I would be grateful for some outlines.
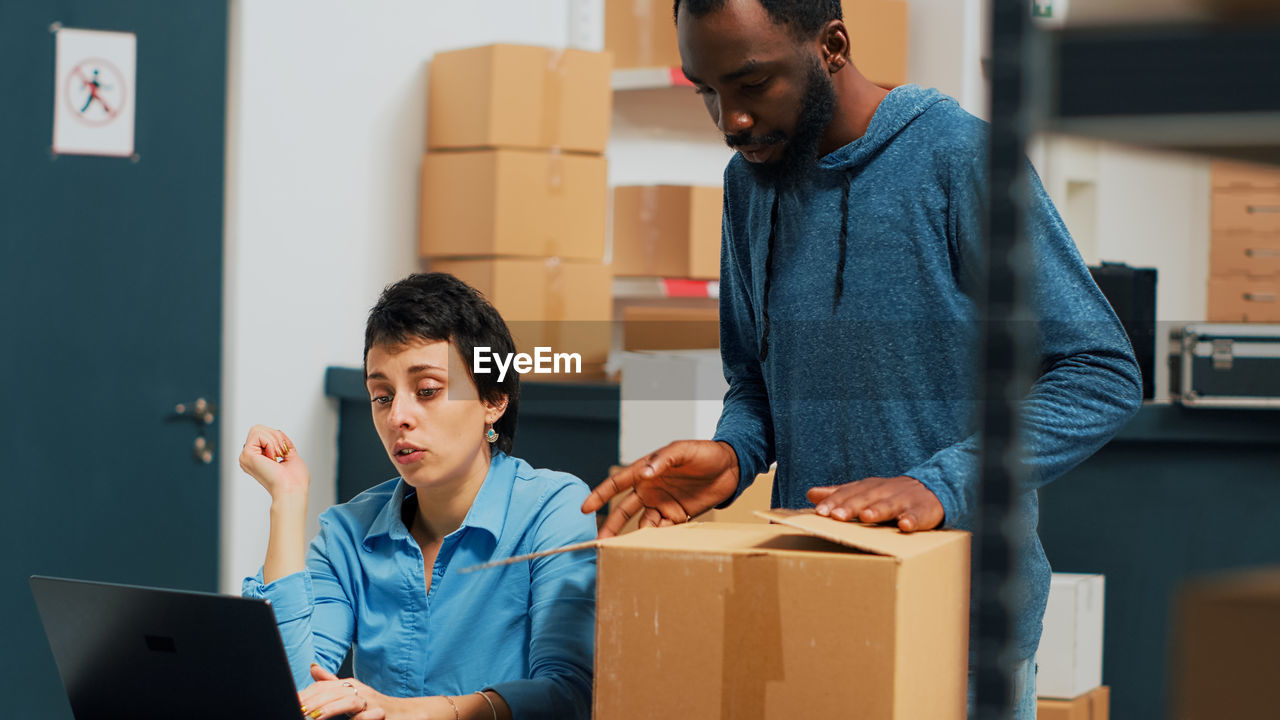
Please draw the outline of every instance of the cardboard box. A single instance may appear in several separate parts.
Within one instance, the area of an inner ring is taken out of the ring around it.
[[[681,62],[677,42],[677,34],[670,0],[605,0],[605,46],[613,55],[614,63],[616,68],[681,67]]]
[[[602,157],[514,150],[427,153],[423,161],[419,255],[426,258],[482,256],[558,257],[599,262],[603,260],[607,202],[606,160]]]
[[[1280,671],[1280,604],[1280,568],[1269,567],[1230,572],[1188,583],[1180,592],[1175,605],[1170,683],[1172,717],[1176,720],[1219,720],[1227,718],[1267,718],[1277,716],[1275,689]]]
[[[1215,276],[1238,275],[1267,276],[1280,276],[1280,233],[1221,232],[1213,236],[1210,248],[1210,273]]]
[[[1235,276],[1231,277],[1211,277],[1209,282],[1208,299],[1208,322],[1280,322],[1280,278],[1271,277]]]
[[[598,263],[572,262],[553,259],[436,260],[430,263],[430,270],[450,273],[480,291],[504,318],[514,338],[518,352],[533,354],[537,346],[550,347],[555,352],[580,354],[585,374],[593,377],[599,375],[599,368],[607,359],[611,344],[612,278],[609,266]],[[536,380],[556,379],[537,373]]]
[[[715,307],[702,308],[632,305],[623,308],[623,349],[627,351],[660,350],[719,349],[719,310]]]
[[[842,9],[852,48],[851,55],[853,62],[868,79],[888,87],[907,83],[908,3],[903,0],[843,0]],[[681,67],[676,30],[670,0],[606,0],[606,48],[612,51],[616,68]]]
[[[1072,699],[1101,685],[1104,615],[1105,579],[1103,575],[1089,574],[1055,573],[1052,577],[1040,644],[1036,656],[1038,671],[1036,681],[1038,697]]]
[[[1109,720],[1109,687],[1101,686],[1089,692],[1070,700],[1039,699],[1037,703],[1037,720]]]
[[[664,186],[620,186],[613,190],[613,266],[616,275],[715,279],[719,278],[723,193],[722,187]]]
[[[969,618],[969,534],[952,530],[905,534],[892,527],[844,523],[807,513],[772,511],[769,516],[790,526],[696,523],[640,531],[598,542],[597,619],[593,716],[596,720],[694,718],[784,719],[865,717],[880,720],[964,720],[966,713],[967,641]]]
[[[755,513],[770,511],[771,505],[774,470],[770,470],[757,476],[750,486],[728,507],[721,509],[712,509],[695,517],[697,522],[764,523],[769,521]],[[615,496],[609,503],[610,513],[634,491],[628,490]],[[639,516],[633,516],[624,526],[619,534],[627,533],[637,530],[639,525]],[[616,466],[610,469],[612,474],[622,470],[624,466]]]
[[[612,100],[610,55],[574,49],[556,50],[543,47],[502,44],[438,53],[430,64],[427,136],[429,150],[497,148],[554,149],[601,154],[606,148],[610,126]]]
[[[723,398],[729,387],[725,382],[719,350],[696,350],[623,353],[622,359],[619,425],[619,461],[628,464],[675,440],[713,438],[723,405]]]
[[[907,83],[908,27],[909,6],[905,0],[843,0],[842,5],[845,24],[849,34],[851,46],[851,58],[854,64],[867,79],[884,86],[891,87]]]

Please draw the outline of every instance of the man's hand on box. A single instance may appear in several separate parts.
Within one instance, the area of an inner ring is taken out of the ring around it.
[[[726,442],[687,440],[668,444],[601,482],[592,492],[581,508],[584,513],[592,513],[605,506],[615,496],[634,488],[610,513],[599,533],[601,538],[616,535],[633,515],[641,514],[639,524],[640,528],[672,525],[685,522],[731,498],[738,487],[739,466],[736,452]]]
[[[806,496],[809,501],[815,503],[817,514],[844,521],[856,520],[869,523],[896,523],[903,533],[934,529],[941,525],[945,517],[943,506],[934,494],[916,479],[906,476],[892,477],[872,477],[838,486],[815,487],[809,490]]]

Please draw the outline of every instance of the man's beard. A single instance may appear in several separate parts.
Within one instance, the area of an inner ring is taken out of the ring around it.
[[[759,181],[776,186],[790,185],[805,175],[815,166],[820,142],[833,116],[835,104],[834,86],[821,64],[815,58],[806,77],[806,88],[795,130],[789,137],[779,131],[760,138],[752,138],[748,136],[726,136],[726,143],[731,147],[758,144],[766,145],[786,142],[780,158],[770,163],[747,163],[748,168]]]

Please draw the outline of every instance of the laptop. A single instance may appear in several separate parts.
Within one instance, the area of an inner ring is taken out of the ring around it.
[[[265,601],[216,594],[161,589],[48,577],[32,576],[30,584],[75,720],[104,720],[125,717],[137,720],[197,720],[238,717],[297,720],[301,715],[295,685],[270,605]]]

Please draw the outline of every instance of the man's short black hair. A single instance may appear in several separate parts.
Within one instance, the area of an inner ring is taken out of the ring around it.
[[[516,351],[507,324],[489,302],[476,290],[449,273],[415,273],[385,288],[369,314],[366,326],[364,352],[367,374],[367,355],[374,345],[400,345],[416,340],[447,341],[456,348],[481,399],[493,403],[500,403],[503,395],[507,395],[507,405],[504,413],[494,425],[494,430],[500,434],[495,447],[507,453],[511,452],[517,424],[519,393],[519,375],[511,370],[501,382],[496,373],[474,374],[472,359],[476,347],[488,347],[493,354],[510,357]]]
[[[843,19],[841,0],[757,0],[775,24],[786,26],[797,40],[810,40],[832,20]],[[700,18],[723,7],[727,0],[674,0],[673,17],[677,18],[681,6],[683,3],[694,17]]]

